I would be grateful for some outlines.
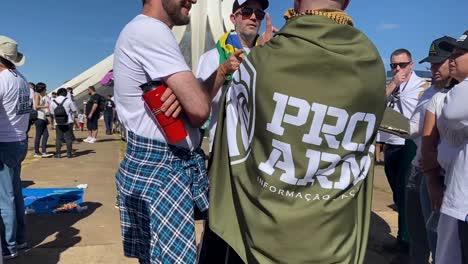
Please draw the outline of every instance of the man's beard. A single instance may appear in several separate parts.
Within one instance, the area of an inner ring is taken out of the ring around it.
[[[181,14],[180,11],[181,8],[172,0],[163,0],[162,3],[164,9],[175,26],[187,25],[190,21],[190,18]]]

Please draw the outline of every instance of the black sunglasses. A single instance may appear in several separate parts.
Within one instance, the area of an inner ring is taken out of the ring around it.
[[[259,20],[263,20],[265,16],[265,12],[263,10],[251,8],[249,7],[242,7],[240,10],[240,14],[242,15],[243,19],[246,19],[251,17],[254,12],[256,17]]]
[[[390,65],[391,69],[396,69],[398,65],[401,68],[405,68],[410,64],[412,63],[410,62],[403,62],[399,63],[391,63]]]

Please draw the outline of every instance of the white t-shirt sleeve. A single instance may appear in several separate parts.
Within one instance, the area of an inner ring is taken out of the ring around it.
[[[447,122],[446,125],[451,129],[455,130],[464,128],[468,126],[468,107],[466,107],[466,104],[468,96],[468,78],[467,78],[449,91],[446,97],[445,104],[442,110],[442,115]]]
[[[72,112],[76,112],[77,110],[75,103],[72,101],[70,101],[70,108]]]
[[[432,114],[436,114],[437,106],[439,101],[438,97],[439,99],[439,93],[437,93],[437,94],[433,96],[433,97],[429,102],[427,106],[427,111],[431,112]]]
[[[139,23],[140,27],[138,32],[134,32],[131,42],[134,49],[136,59],[141,65],[148,76],[153,80],[157,80],[171,75],[178,72],[191,71],[184,58],[173,34],[170,30],[168,26],[161,22],[154,19],[149,18]]]
[[[197,78],[202,80],[203,82],[207,79],[218,69],[219,65],[219,54],[216,48],[210,50],[205,53],[200,57],[199,64],[197,70]]]

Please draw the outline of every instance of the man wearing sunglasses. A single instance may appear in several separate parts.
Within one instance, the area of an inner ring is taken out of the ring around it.
[[[210,187],[209,227],[229,246],[215,251],[209,249],[203,253],[220,255],[224,258],[203,260],[199,263],[260,263],[264,264],[283,263],[363,263],[366,251],[371,211],[374,148],[373,143],[385,109],[385,68],[376,48],[362,32],[355,28],[352,19],[343,11],[350,2],[345,0],[296,0],[290,2],[295,6],[286,13],[287,22],[275,36],[262,47],[254,48],[235,73],[221,100],[217,131],[213,146],[209,175]]]
[[[416,146],[412,140],[406,140],[395,135],[390,135],[383,133],[383,137],[386,138],[385,145],[385,173],[393,193],[393,200],[397,208],[398,214],[398,230],[397,243],[386,248],[393,251],[396,250],[406,255],[409,251],[409,236],[406,222],[405,199],[405,186],[411,167],[411,163],[416,153]],[[407,118],[411,118],[421,96],[425,90],[429,87],[429,83],[415,74],[413,70],[413,65],[411,53],[405,49],[397,49],[391,55],[391,61],[390,66],[394,76],[391,82],[387,85],[386,90],[388,107],[392,108]]]
[[[228,32],[221,37],[216,44],[217,47],[201,55],[197,71],[198,78],[205,80],[223,64],[230,64],[233,70],[237,70],[242,62],[244,58],[257,43],[260,26],[266,15],[264,11],[268,8],[269,4],[268,0],[235,0],[233,4],[232,11],[230,19],[234,26],[234,30]],[[202,263],[218,263],[225,258],[224,254],[228,245],[216,236],[209,228],[206,223],[203,240]],[[211,103],[211,109],[209,123],[209,150],[211,151],[216,130],[221,98],[223,91],[224,84]],[[232,79],[232,72],[227,72],[225,77],[226,79],[225,85]],[[209,256],[206,254],[209,250]]]
[[[256,1],[258,0],[235,0],[232,9],[232,13],[230,16],[231,21],[234,25],[234,30],[228,32],[219,39],[215,48],[203,54],[200,58],[197,73],[198,78],[205,80],[219,67],[224,63],[232,64],[236,71],[243,59],[256,44],[261,23],[266,15],[264,10],[268,8],[269,3],[268,0]],[[211,103],[211,114],[209,128],[209,145],[211,151],[217,123],[219,108],[219,103],[222,92],[221,88]],[[227,81],[231,80],[232,73],[228,72],[226,76]],[[236,51],[243,51],[234,56]]]

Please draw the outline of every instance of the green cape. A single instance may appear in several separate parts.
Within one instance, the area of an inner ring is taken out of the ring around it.
[[[211,188],[209,217],[212,230],[225,240],[241,257],[246,263],[285,263],[290,264],[313,263],[362,263],[365,255],[371,211],[375,135],[381,121],[385,106],[385,69],[376,48],[363,33],[350,26],[338,24],[327,18],[319,16],[302,16],[290,20],[266,46],[254,48],[233,79],[223,98],[209,172]]]

